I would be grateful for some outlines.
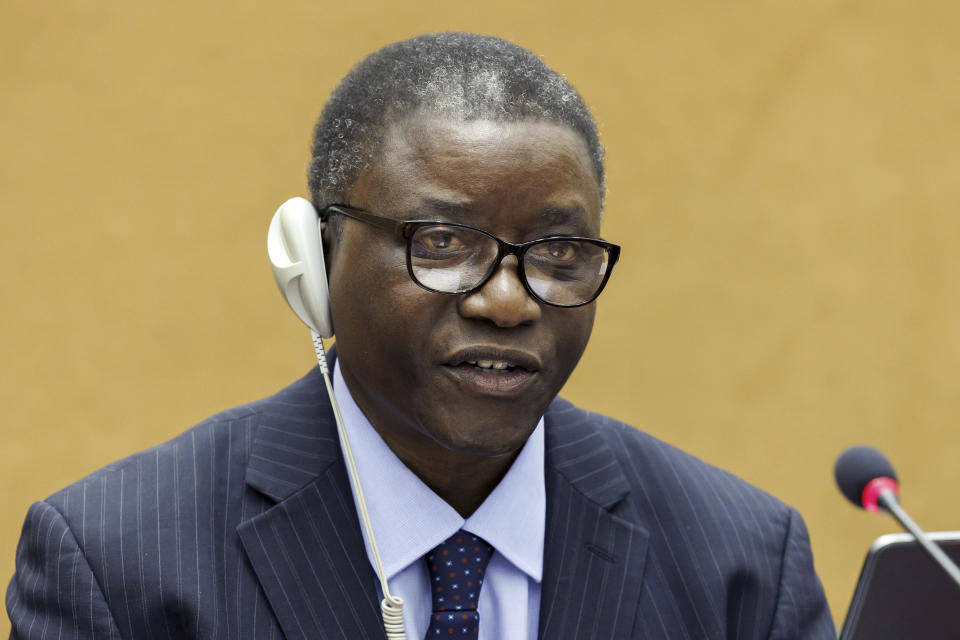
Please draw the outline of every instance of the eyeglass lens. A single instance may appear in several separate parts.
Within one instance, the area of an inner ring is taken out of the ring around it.
[[[419,227],[411,236],[409,248],[411,269],[416,280],[428,289],[448,293],[460,293],[477,287],[497,265],[498,244],[495,239],[477,230],[463,227],[440,225]],[[588,241],[569,239],[546,239],[528,247],[524,254],[522,268],[530,289],[545,302],[565,306],[581,304],[593,298],[603,281],[608,268],[609,254],[604,247]]]

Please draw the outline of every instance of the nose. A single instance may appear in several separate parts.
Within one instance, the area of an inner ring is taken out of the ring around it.
[[[459,311],[463,317],[489,320],[499,327],[512,327],[530,323],[539,319],[541,315],[541,305],[529,295],[519,278],[517,257],[511,255],[504,259],[490,278],[481,288],[461,297],[459,301]]]

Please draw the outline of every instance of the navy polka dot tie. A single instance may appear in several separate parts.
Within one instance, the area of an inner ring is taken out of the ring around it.
[[[483,539],[461,529],[426,555],[430,577],[433,611],[425,640],[438,639],[477,640],[479,623],[477,604],[487,565],[494,549]]]

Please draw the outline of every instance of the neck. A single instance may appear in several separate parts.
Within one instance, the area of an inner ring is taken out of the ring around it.
[[[511,435],[505,444],[500,440],[501,449],[511,449],[501,453],[490,453],[496,448],[482,443],[475,446],[476,451],[453,450],[445,446],[388,403],[377,402],[378,394],[366,394],[364,387],[341,365],[340,371],[357,406],[394,454],[433,491],[465,518],[473,514],[499,483],[512,465],[536,424],[524,429],[502,425],[500,421],[494,420],[491,430],[500,427]],[[474,431],[487,434],[482,423]]]
[[[410,469],[432,490],[459,513],[464,518],[471,516],[499,483],[518,455],[519,451],[499,456],[481,456],[447,450],[437,445],[434,454],[426,456],[403,447],[401,442],[392,442],[388,435],[384,440],[405,465]]]

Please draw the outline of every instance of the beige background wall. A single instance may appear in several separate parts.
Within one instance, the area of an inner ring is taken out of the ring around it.
[[[631,421],[775,493],[804,512],[835,617],[843,618],[866,545],[894,524],[850,508],[832,486],[832,460],[847,445],[865,440],[890,451],[905,483],[905,503],[928,529],[960,529],[957,497],[960,397],[960,215],[960,46],[957,3],[881,1],[604,2],[427,2],[39,2],[0,0],[0,397],[3,452],[0,481],[0,577],[12,574],[15,542],[27,505],[109,461],[167,439],[215,411],[269,394],[312,366],[308,337],[276,293],[265,259],[265,230],[270,214],[285,197],[303,193],[310,129],[328,92],[356,60],[379,45],[424,31],[462,29],[498,34],[530,47],[579,86],[596,113],[608,152],[609,192],[605,236],[624,244],[624,257],[601,303],[594,341],[564,393],[579,404]]]

